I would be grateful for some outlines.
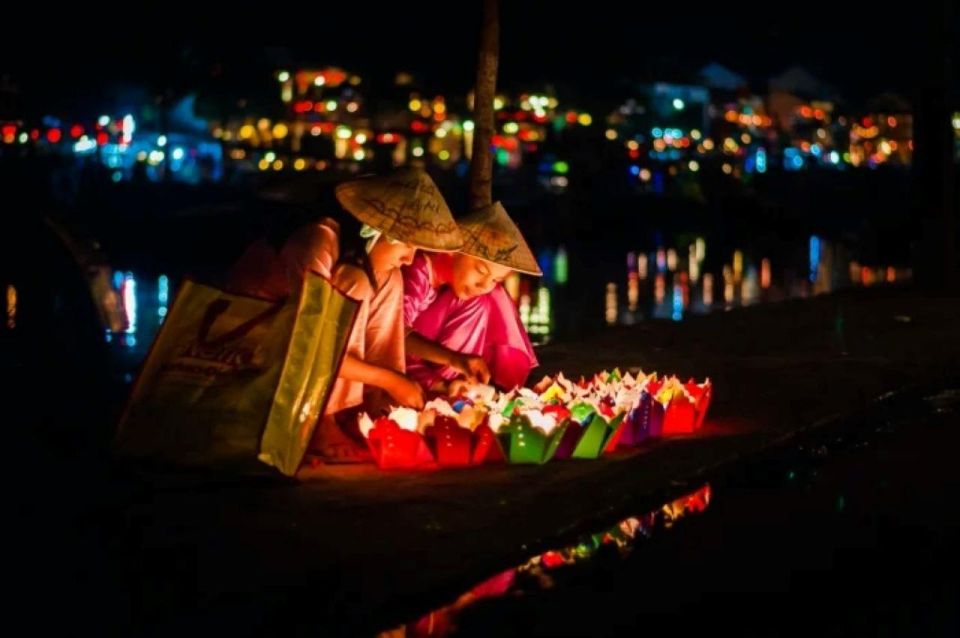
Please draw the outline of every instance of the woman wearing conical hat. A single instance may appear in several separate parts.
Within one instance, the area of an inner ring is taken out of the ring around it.
[[[384,177],[365,177],[340,184],[335,191],[338,202],[354,217],[338,224],[328,219],[299,228],[285,243],[270,268],[261,268],[260,284],[248,274],[254,269],[241,262],[234,270],[234,289],[243,292],[267,293],[276,297],[293,292],[308,270],[328,277],[341,291],[361,302],[345,355],[311,446],[329,460],[353,460],[364,448],[344,435],[337,423],[338,415],[343,423],[360,406],[373,413],[390,404],[421,408],[424,402],[423,387],[405,375],[405,331],[403,321],[403,282],[400,267],[411,264],[418,248],[440,251],[453,250],[463,245],[461,233],[433,180],[423,170],[406,168]]]
[[[500,203],[495,203],[458,220],[465,244],[454,253],[420,252],[411,265],[403,267],[404,287],[403,311],[407,332],[407,374],[429,390],[442,390],[454,379],[461,377],[486,383],[490,381],[503,388],[511,388],[524,383],[531,369],[539,364],[515,306],[501,284],[512,272],[541,276],[541,271],[527,243]]]

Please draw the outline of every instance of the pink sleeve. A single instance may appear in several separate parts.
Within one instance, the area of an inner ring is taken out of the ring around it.
[[[419,252],[410,266],[403,267],[403,310],[404,326],[408,329],[412,327],[418,317],[436,298],[437,294],[431,283],[429,260]]]

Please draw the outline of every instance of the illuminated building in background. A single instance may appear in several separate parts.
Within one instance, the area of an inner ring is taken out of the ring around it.
[[[331,160],[335,159],[361,162],[373,160],[374,135],[365,118],[365,99],[360,90],[362,78],[336,66],[316,69],[301,69],[291,72],[289,76],[282,75],[277,79],[288,78],[282,83],[284,95],[290,86],[291,100],[285,103],[287,122],[277,122],[264,127],[258,122],[255,138],[259,138],[259,146],[277,149],[292,155],[299,155],[317,160]],[[286,129],[288,134],[280,136],[276,135],[279,124],[281,134]],[[288,164],[295,168],[295,160],[288,158]]]
[[[713,63],[703,68],[698,75],[711,92],[709,135],[698,142],[698,151],[709,153],[716,149],[725,156],[731,172],[735,163],[744,173],[765,173],[768,166],[768,156],[775,138],[774,121],[767,112],[765,103],[762,97],[752,94],[744,77],[718,64]]]
[[[536,154],[550,133],[550,127],[557,118],[565,122],[564,115],[558,112],[559,103],[553,95],[530,93],[522,93],[515,97],[500,94],[495,99],[495,128],[493,140],[495,162],[501,167],[518,168],[526,155]],[[554,171],[552,164],[548,162],[547,168],[541,167],[540,174],[548,178],[556,174],[565,175],[565,171],[561,173]],[[572,125],[576,125],[577,113],[572,113]]]
[[[607,116],[605,137],[613,145],[621,149],[630,163],[629,178],[637,190],[661,194],[664,190],[664,168],[670,177],[699,172],[702,144],[707,129],[710,92],[703,86],[654,83],[643,87],[637,95],[624,103]]]
[[[760,97],[737,95],[734,100],[714,105],[715,117],[711,123],[711,138],[703,142],[704,151],[709,151],[708,147],[715,147],[729,165],[739,167],[745,174],[766,172],[768,167],[768,156],[776,136],[773,126],[773,119],[767,114],[764,102]]]
[[[245,171],[292,171],[323,170],[339,161],[342,168],[352,164],[368,163],[375,158],[374,145],[376,141],[365,112],[365,99],[360,90],[363,79],[336,66],[316,69],[280,69],[273,76],[279,87],[278,103],[282,106],[281,116],[275,117],[274,109],[267,113],[256,113],[243,110],[212,126],[212,136],[225,145],[227,155],[236,167]]]
[[[524,162],[537,166],[537,181],[546,191],[559,194],[565,191],[569,184],[571,167],[567,159],[545,149],[548,145],[566,135],[591,130],[594,124],[592,114],[570,107],[562,108],[557,98],[549,91],[536,92],[524,92],[514,95],[498,94],[495,99],[495,130],[491,142],[494,149],[494,162],[502,169],[518,169]],[[472,102],[472,93],[468,98],[468,107]]]
[[[907,166],[911,164],[913,151],[913,122],[911,108],[908,102],[902,98],[891,94],[887,94],[871,101],[869,113],[852,121],[849,132],[849,149],[850,163],[856,166],[864,166],[872,168],[884,164]]]
[[[767,108],[774,122],[788,141],[787,146],[780,149],[783,168],[789,171],[801,170],[810,166],[836,164],[847,150],[847,141],[842,119],[835,114],[836,91],[823,83],[803,68],[795,67],[769,81],[770,92],[767,98]]]
[[[170,181],[194,184],[217,181],[223,178],[223,150],[220,142],[212,138],[209,131],[210,123],[195,113],[196,94],[189,94],[162,110],[151,100],[142,100],[136,92],[129,99],[130,105],[122,110],[81,121],[66,120],[53,116],[44,116],[35,124],[0,122],[0,155],[7,144],[16,144],[16,148],[36,153],[75,157],[83,166],[95,162],[107,167],[110,180]]]
[[[622,177],[634,192],[702,197],[701,181],[706,175],[746,181],[768,171],[909,165],[913,151],[911,107],[901,98],[889,94],[870,102],[866,111],[853,116],[839,112],[836,92],[798,67],[772,79],[764,92],[748,85],[744,77],[718,64],[710,64],[683,84],[656,82],[641,86],[631,97],[607,114],[586,112],[576,104],[562,104],[548,85],[495,96],[494,158],[499,179],[517,170],[549,193],[564,193],[574,181],[583,156],[577,149],[600,143],[604,156],[622,163]],[[392,86],[377,86],[376,101],[363,94],[367,86],[357,74],[335,67],[301,68],[290,66],[273,70],[274,103],[260,110],[243,100],[231,102],[221,121],[206,121],[195,114],[193,95],[160,112],[155,102],[107,107],[80,122],[60,114],[27,124],[15,110],[0,109],[0,155],[37,151],[103,162],[114,181],[140,178],[198,183],[223,179],[225,164],[230,173],[333,171],[357,174],[413,163],[462,174],[471,155],[475,128],[470,95],[445,95],[429,90],[408,73],[398,73]],[[951,118],[960,160],[960,112]],[[696,275],[695,268],[684,255],[676,267]],[[9,84],[0,79],[0,107]]]

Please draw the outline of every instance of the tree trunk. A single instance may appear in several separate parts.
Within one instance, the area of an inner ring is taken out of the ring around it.
[[[491,142],[494,131],[494,103],[498,65],[499,35],[498,0],[484,0],[482,29],[481,31],[474,98],[474,115],[475,125],[469,187],[469,205],[471,211],[490,205],[492,201],[492,163]]]

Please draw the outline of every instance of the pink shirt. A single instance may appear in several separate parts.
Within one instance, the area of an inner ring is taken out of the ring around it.
[[[435,269],[446,265],[442,260],[451,258],[445,254],[427,254],[421,251],[416,256],[412,264],[403,268],[403,318],[406,329],[412,331],[453,351],[480,356],[486,361],[495,384],[509,389],[524,383],[531,369],[537,365],[537,360],[515,305],[502,286],[498,285],[489,293],[468,299],[458,299],[448,286],[438,286]],[[437,381],[454,379],[460,374],[456,369],[441,366],[410,356],[406,364],[407,375],[416,380],[426,389],[431,389]]]
[[[299,289],[306,272],[313,272],[328,278],[341,292],[360,302],[353,330],[348,340],[346,352],[369,363],[401,372],[405,371],[404,327],[402,319],[403,280],[399,270],[376,274],[378,286],[375,290],[363,269],[347,264],[336,264],[339,253],[339,224],[328,218],[318,223],[305,225],[293,233],[278,253],[266,240],[260,240],[251,245],[231,271],[227,289],[238,293],[269,299],[281,299],[289,296]],[[363,384],[338,377],[330,393],[325,414],[330,414],[359,405],[369,398],[378,399],[369,387],[365,389]]]
[[[403,285],[404,289],[403,304],[403,314],[404,324],[408,329],[412,328],[420,315],[437,300],[439,287],[434,273],[433,262],[437,255],[429,255],[424,251],[417,251],[412,264],[403,268]]]

